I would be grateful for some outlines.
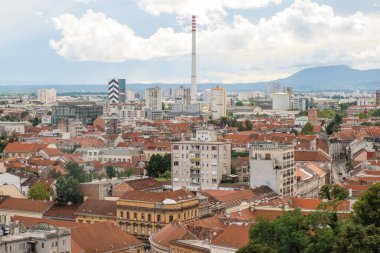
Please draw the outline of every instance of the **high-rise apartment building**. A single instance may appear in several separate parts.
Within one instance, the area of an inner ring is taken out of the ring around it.
[[[293,196],[296,192],[296,186],[297,182],[295,174],[294,161],[294,147],[289,145],[280,145],[274,142],[259,142],[250,144],[250,152],[249,156],[250,166],[250,187],[255,188],[265,184],[281,196]]]
[[[146,118],[153,120],[154,120],[162,119],[162,114],[163,116],[162,109],[162,92],[160,87],[158,86],[157,86],[153,88],[147,88],[145,91],[145,114]]]
[[[39,89],[38,92],[38,99],[42,102],[46,104],[51,104],[56,102],[57,94],[55,89]]]
[[[199,113],[200,109],[200,107],[198,103],[191,104],[191,90],[183,86],[179,86],[181,87],[174,90],[174,98],[175,102],[172,107],[172,112],[175,113],[189,113],[193,114],[195,113]]]
[[[292,109],[302,111],[306,111],[308,109],[308,105],[309,103],[307,98],[301,97],[294,97],[292,100]]]
[[[211,106],[210,104],[211,110],[211,115],[213,119],[217,119],[221,117],[225,117],[227,112],[226,94],[226,90],[225,89],[218,86],[216,88],[212,88],[211,91]]]
[[[123,103],[127,100],[126,87],[126,80],[124,79],[118,79],[119,91],[119,102]]]
[[[119,84],[117,80],[115,79],[113,79],[109,81],[108,86],[108,99],[109,103],[114,104],[120,103],[119,102]]]
[[[217,133],[213,130],[206,129],[204,130],[197,130],[195,140],[175,142],[172,145],[172,181],[174,189],[185,188],[192,191],[198,191],[202,189],[217,189],[222,179],[222,175],[231,173],[231,143],[217,141]]]

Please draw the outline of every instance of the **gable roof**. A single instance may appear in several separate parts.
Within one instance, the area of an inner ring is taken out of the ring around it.
[[[79,206],[75,213],[76,214],[96,215],[101,216],[116,217],[116,201],[103,200],[91,199],[87,199],[86,201]]]
[[[8,143],[4,150],[5,153],[31,153],[36,152],[41,149],[46,148],[47,148],[48,145],[43,144],[29,143],[19,143],[15,142],[13,143]]]
[[[161,202],[165,200],[166,199],[171,199],[177,201],[182,201],[188,199],[194,199],[195,197],[193,193],[181,189],[180,190],[172,191],[160,192],[156,192],[134,191],[129,191],[125,193],[121,199],[131,200],[138,201],[157,202]]]
[[[308,161],[323,162],[327,162],[331,161],[331,157],[325,152],[319,149],[320,150],[295,150],[294,153],[294,161]]]
[[[41,213],[45,213],[53,204],[54,203],[50,201],[38,200],[24,199],[20,199],[9,197],[5,197],[5,198],[0,204],[0,209],[5,210],[19,211],[28,212]],[[4,199],[4,196],[0,197]]]
[[[250,226],[248,225],[230,225],[221,233],[214,238],[211,243],[214,245],[231,248],[236,249],[238,249],[245,246],[249,243],[249,234]]]
[[[161,188],[163,185],[163,183],[155,180],[156,179],[150,178],[141,178],[143,179],[138,179],[125,181],[125,183],[129,186],[134,190],[139,191],[144,191],[157,188]]]
[[[30,227],[42,222],[47,223],[56,227],[70,228],[80,226],[87,225],[83,223],[78,223],[69,221],[65,221],[52,219],[40,218],[31,217],[21,216],[16,215],[11,218],[12,221],[16,221],[17,220],[25,226],[28,227]]]
[[[78,245],[84,252],[111,252],[143,246],[143,242],[139,240],[133,236],[128,234],[124,231],[115,225],[111,223],[107,222],[100,222],[98,223],[90,224],[82,226],[75,227],[71,229],[71,235],[72,241]]]

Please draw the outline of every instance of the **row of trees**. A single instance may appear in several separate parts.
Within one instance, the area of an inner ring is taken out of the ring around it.
[[[239,250],[238,253],[312,253],[328,253],[332,252],[337,253],[354,253],[359,252],[364,253],[379,252],[380,246],[380,182],[370,187],[353,206],[354,211],[349,217],[343,218],[338,218],[337,209],[341,200],[348,196],[337,186],[329,186],[322,190],[320,194],[331,199],[326,205],[322,205],[320,209],[307,215],[301,213],[299,209],[292,211],[284,211],[280,217],[273,221],[269,221],[268,219],[260,218],[250,231],[250,243],[245,247]]]

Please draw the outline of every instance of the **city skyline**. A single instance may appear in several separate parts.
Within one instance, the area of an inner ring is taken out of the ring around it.
[[[0,4],[0,31],[5,35],[0,44],[0,84],[105,84],[109,78],[115,77],[126,78],[128,82],[144,82],[189,83],[191,72],[191,15],[197,15],[199,28],[197,37],[198,60],[197,71],[199,83],[208,82],[225,83],[266,81],[286,77],[301,69],[314,66],[343,64],[360,69],[379,68],[380,47],[377,45],[380,35],[375,31],[380,23],[380,1],[345,1],[344,5],[336,1],[289,1],[283,0],[237,1],[231,2],[219,0],[207,1],[179,1],[175,3],[164,0],[154,1],[144,0],[128,1],[78,0],[62,1],[58,4],[48,0],[18,4],[13,1],[4,0]]]

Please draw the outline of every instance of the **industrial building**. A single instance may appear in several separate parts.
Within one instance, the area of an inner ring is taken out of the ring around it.
[[[103,106],[98,104],[94,102],[88,102],[84,101],[78,102],[68,102],[60,102],[56,105],[52,106],[52,124],[58,124],[61,120],[65,120],[69,118],[73,118],[74,119],[78,118],[85,124],[92,124],[95,119],[103,114]]]

